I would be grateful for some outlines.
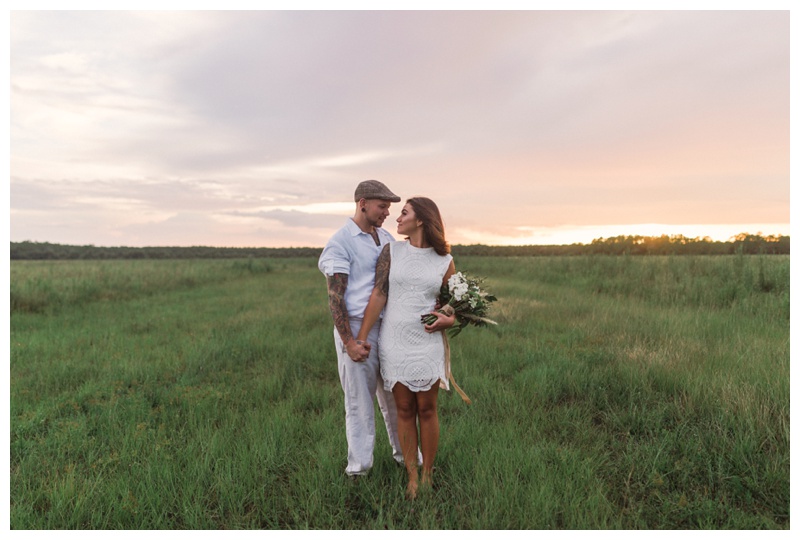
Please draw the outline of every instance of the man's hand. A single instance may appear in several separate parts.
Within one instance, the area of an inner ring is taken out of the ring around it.
[[[346,343],[346,350],[351,359],[356,362],[363,362],[368,358],[371,347],[370,342],[352,339]]]

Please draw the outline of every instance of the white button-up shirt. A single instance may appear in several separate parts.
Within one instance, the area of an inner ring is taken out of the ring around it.
[[[376,228],[381,245],[376,245],[372,236],[361,229],[350,217],[343,227],[336,232],[327,243],[320,257],[318,265],[321,272],[328,276],[338,273],[348,274],[348,283],[345,295],[345,304],[350,318],[362,319],[372,291],[374,287],[375,269],[378,256],[386,244],[394,241],[393,236],[382,228]]]

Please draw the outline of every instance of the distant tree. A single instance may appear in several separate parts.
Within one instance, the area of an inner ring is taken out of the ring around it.
[[[790,236],[766,236],[741,233],[726,242],[714,241],[707,237],[699,238],[689,238],[682,235],[641,236],[637,235],[624,235],[608,238],[596,238],[589,244],[575,243],[568,245],[490,246],[481,244],[452,246],[453,256],[491,256],[500,257],[606,255],[702,255],[749,254],[790,254]],[[25,241],[10,243],[10,260],[99,259],[169,259],[320,257],[321,248],[308,247],[288,248],[233,248],[202,246],[180,247],[99,247],[92,245],[77,246]]]

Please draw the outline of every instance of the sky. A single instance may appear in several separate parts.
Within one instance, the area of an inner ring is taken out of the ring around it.
[[[451,244],[566,244],[625,234],[679,234],[725,240],[738,233],[790,234],[789,11],[314,11],[10,11],[10,240],[101,246],[321,247],[355,210],[353,191],[360,180],[378,178],[404,199],[425,195],[438,203]],[[394,222],[403,203],[395,203],[384,227],[397,236]]]

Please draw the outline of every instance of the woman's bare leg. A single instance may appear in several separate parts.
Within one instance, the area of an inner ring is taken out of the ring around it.
[[[438,449],[439,435],[439,425],[437,407],[437,402],[439,386],[437,382],[430,390],[417,393],[417,413],[419,418],[420,432],[420,442],[423,459],[423,467],[421,483],[428,486],[432,485],[432,478],[433,466]]]
[[[408,483],[405,495],[412,500],[416,497],[418,486],[418,477],[417,454],[418,445],[417,426],[417,395],[400,383],[396,383],[392,390],[397,410],[398,420],[398,434],[405,464],[408,475]],[[425,458],[423,448],[423,462]]]

